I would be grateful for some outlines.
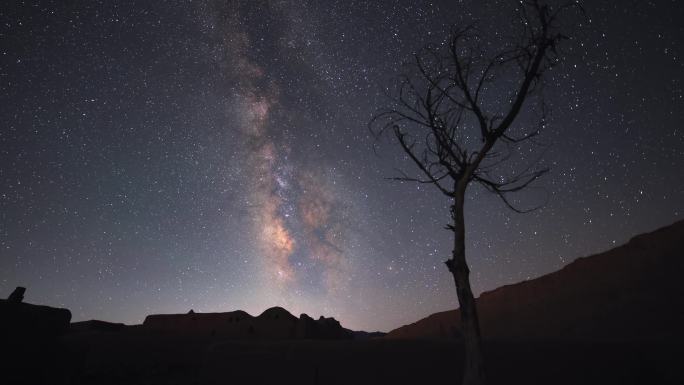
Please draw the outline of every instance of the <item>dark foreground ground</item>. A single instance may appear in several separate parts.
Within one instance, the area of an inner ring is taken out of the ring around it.
[[[5,345],[1,384],[320,384],[457,384],[463,355],[461,344],[453,342],[384,340],[344,341],[222,341],[145,333],[139,330],[112,332],[80,333],[64,336],[51,343],[26,341],[14,346]],[[683,343],[520,343],[488,342],[485,346],[489,384],[683,384]]]

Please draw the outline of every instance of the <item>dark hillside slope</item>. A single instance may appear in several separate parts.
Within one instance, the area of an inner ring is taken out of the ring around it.
[[[560,340],[649,341],[683,340],[684,312],[681,307],[684,293],[684,220],[663,228],[634,237],[626,244],[596,255],[577,259],[560,270],[538,278],[499,288],[482,294],[477,300],[483,336],[488,339],[519,340]],[[458,309],[434,314],[417,322],[391,331],[386,338],[440,338],[457,335],[460,314]]]

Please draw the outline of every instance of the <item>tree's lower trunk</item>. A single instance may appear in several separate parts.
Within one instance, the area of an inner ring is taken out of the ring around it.
[[[462,385],[485,385],[484,366],[479,323],[475,300],[471,288],[469,278],[469,270],[465,256],[465,239],[464,204],[465,188],[455,197],[452,207],[452,230],[454,234],[454,247],[451,259],[446,262],[448,268],[453,275],[460,307],[461,325],[465,349],[465,359]]]

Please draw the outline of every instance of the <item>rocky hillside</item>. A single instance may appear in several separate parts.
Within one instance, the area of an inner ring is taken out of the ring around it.
[[[0,299],[0,340],[7,341],[36,339],[40,340],[58,336],[68,331],[70,324],[71,316],[71,312],[66,309],[23,303],[23,295],[26,289],[22,287],[17,287],[7,300]]]
[[[281,307],[273,307],[254,317],[243,311],[238,311],[219,313],[197,313],[156,315],[147,316],[142,326],[146,330],[151,331],[168,332],[233,339],[265,339],[269,340],[288,339],[352,339],[351,331],[343,328],[338,321],[333,318],[320,317],[317,321],[303,313],[299,319]]]
[[[684,313],[681,308],[684,283],[684,220],[670,226],[632,238],[628,243],[603,253],[577,259],[560,270],[538,278],[499,288],[483,294],[476,300],[484,338],[513,340],[520,339],[607,340],[670,340],[683,338]],[[391,331],[386,338],[435,338],[458,337],[459,309],[434,314],[417,322]]]

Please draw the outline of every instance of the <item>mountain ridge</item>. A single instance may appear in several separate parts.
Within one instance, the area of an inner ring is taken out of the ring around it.
[[[477,300],[483,337],[491,339],[595,339],[624,340],[636,337],[643,339],[666,339],[675,335],[681,339],[681,333],[675,322],[684,322],[683,316],[678,316],[678,299],[684,292],[684,285],[678,282],[684,273],[682,253],[684,249],[684,221],[678,221],[668,226],[632,237],[627,243],[597,254],[580,257],[556,271],[533,279],[507,285],[482,293]],[[459,338],[458,327],[460,320],[459,309],[434,313],[415,322],[390,331],[385,338],[418,339]],[[648,325],[660,325],[650,329]]]

